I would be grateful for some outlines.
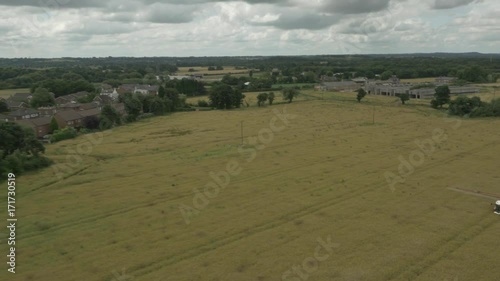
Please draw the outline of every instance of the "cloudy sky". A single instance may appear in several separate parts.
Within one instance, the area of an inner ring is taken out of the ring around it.
[[[500,6],[497,0],[249,0],[243,1],[221,0],[109,0],[0,0],[0,57],[52,57],[71,56],[75,57],[130,56],[207,56],[349,54],[431,52],[473,52],[498,53],[500,49]]]

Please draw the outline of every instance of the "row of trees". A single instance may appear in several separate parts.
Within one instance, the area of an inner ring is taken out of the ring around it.
[[[452,115],[464,117],[500,117],[500,99],[493,99],[490,103],[481,101],[480,97],[475,97],[459,96],[455,99],[451,101],[450,91],[448,86],[441,86],[436,88],[435,98],[431,102],[431,107],[438,109],[438,108],[442,109],[444,105],[448,105],[448,113]]]

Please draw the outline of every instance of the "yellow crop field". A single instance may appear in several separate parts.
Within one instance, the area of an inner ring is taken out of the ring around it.
[[[222,76],[226,74],[248,74],[250,70],[246,69],[236,69],[235,67],[231,66],[225,66],[224,65],[223,70],[216,70],[210,71],[209,72],[208,67],[179,67],[179,69],[177,73],[180,75],[196,74],[213,75],[220,75]],[[189,72],[190,68],[194,70],[194,72]]]
[[[403,107],[395,98],[368,96],[360,103],[355,102],[355,93],[327,93],[308,91],[292,103],[227,111],[187,112],[149,119],[96,134],[47,146],[46,154],[57,163],[52,167],[17,179],[18,247],[19,262],[15,280],[159,281],[164,280],[414,280],[497,280],[500,275],[497,246],[500,229],[500,217],[492,213],[492,200],[450,190],[460,188],[496,194],[500,193],[498,164],[500,119],[457,119],[448,117],[429,107],[427,101],[412,101]]]

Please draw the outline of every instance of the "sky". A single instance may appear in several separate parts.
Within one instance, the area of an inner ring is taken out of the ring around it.
[[[500,6],[497,0],[273,0],[218,1],[204,0],[109,0],[0,0],[0,57],[46,57],[167,56],[171,57],[194,56],[314,55],[323,54],[383,54],[402,53],[467,52],[500,53]]]

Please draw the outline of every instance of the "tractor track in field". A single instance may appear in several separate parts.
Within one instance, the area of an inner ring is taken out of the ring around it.
[[[39,231],[25,232],[21,235],[18,236],[23,239],[44,235],[48,232],[56,231],[81,224],[88,223],[95,223],[96,220],[104,219],[116,215],[122,214],[139,209],[158,205],[187,198],[194,196],[192,191],[190,191],[185,194],[171,198],[161,198],[144,203],[120,209],[110,212],[89,217],[63,224],[58,225],[50,228],[41,233]],[[261,174],[260,177],[265,177],[279,174],[301,168],[339,160],[351,157],[351,154],[347,154],[340,158],[333,158],[320,161],[314,160],[307,164],[302,163],[291,167],[287,167],[279,170],[275,170],[265,174]],[[267,147],[262,151],[272,151],[282,149],[289,146],[294,146],[298,144],[304,143],[304,139],[299,141],[283,145],[279,145]],[[252,176],[240,180],[231,182],[232,185],[247,182],[256,179]],[[86,167],[75,172],[74,175],[79,174],[90,167]],[[238,155],[240,155],[236,152],[226,155],[228,157]],[[309,189],[303,193],[313,192],[318,189]],[[315,140],[320,140],[326,137],[321,137],[319,138],[315,138]],[[405,126],[404,122],[397,125]],[[302,155],[309,155],[305,151]],[[323,124],[317,127],[327,126]],[[349,130],[355,128],[349,126]],[[325,143],[330,143],[328,139]],[[190,183],[194,183],[198,181],[193,181]],[[69,176],[64,179],[71,177]]]
[[[239,143],[242,137],[234,137],[230,138],[217,139],[210,141],[205,141],[201,142],[196,145],[189,145],[178,147],[170,148],[162,152],[168,152],[172,151],[179,150],[196,147],[198,145],[203,146],[208,144],[212,144],[229,141],[236,141]],[[365,119],[359,119],[357,120],[352,120],[342,121],[334,123],[325,123],[314,126],[306,127],[309,129],[324,127],[328,127],[330,129],[334,126],[339,125],[352,124],[350,123],[365,121]],[[52,180],[42,184],[26,192],[25,194],[29,194],[31,193],[58,183],[61,181],[59,180]],[[67,179],[73,176],[81,173],[80,169],[73,173],[66,174],[63,179]],[[302,143],[304,141],[299,141],[301,142],[297,142],[281,146],[281,147],[290,146],[296,144]],[[135,154],[131,154],[127,157],[142,156],[144,153],[139,153]],[[96,156],[92,155],[87,156],[91,158],[96,158]],[[148,125],[152,125],[149,123],[147,124],[141,125],[141,127]],[[233,130],[229,130],[221,133],[228,132],[233,132]],[[343,128],[344,129],[352,129],[353,127]],[[66,155],[58,155],[61,157],[68,156]],[[396,125],[404,125],[402,122]],[[63,163],[55,163],[58,164],[65,164]]]
[[[142,264],[130,269],[136,276],[143,275],[148,273],[170,265],[175,264],[181,261],[189,259],[216,249],[218,248],[264,231],[277,227],[301,217],[314,213],[325,208],[356,197],[364,193],[373,191],[388,183],[384,182],[378,184],[371,188],[357,190],[351,193],[341,195],[335,198],[304,207],[281,216],[277,219],[272,220],[253,227],[250,231],[240,231],[223,238],[218,239],[214,241],[209,245],[204,245],[193,248],[189,250],[185,250],[178,255],[166,259],[162,261],[157,261],[150,264]],[[459,155],[467,153],[467,154],[484,149],[484,146],[480,146],[454,155],[440,161],[438,161],[419,169],[425,171],[447,162]],[[497,142],[491,142],[492,144]]]
[[[281,216],[277,221],[273,220],[260,225],[256,227],[250,232],[239,232],[231,234],[230,236],[219,239],[213,244],[206,246],[197,247],[184,252],[176,257],[171,258],[159,263],[158,262],[151,265],[146,265],[146,268],[159,268],[173,264],[196,256],[210,251],[216,248],[221,247],[229,243],[235,242],[249,236],[278,226],[289,222],[294,219],[316,212],[324,208],[348,200],[366,192],[374,190],[387,184],[384,182],[378,186],[368,189],[360,189],[352,193],[344,194],[337,198],[303,208],[297,211]],[[435,162],[425,168],[421,168],[422,171],[445,163],[459,155],[469,154],[475,151],[479,151],[483,149],[492,143],[461,152],[447,158]],[[270,176],[276,174],[281,173],[285,170],[292,170],[306,166],[314,165],[335,160],[329,159],[319,162],[315,161],[305,165],[304,164],[271,173],[264,176]],[[123,214],[123,210],[115,211],[111,215]],[[139,266],[136,272],[141,273],[144,266]],[[91,218],[86,220],[89,222],[95,222],[96,218]],[[253,180],[255,178],[252,177],[241,181]],[[148,207],[152,204],[142,204],[143,207]],[[126,209],[133,210],[137,208],[137,206]],[[84,223],[82,220],[74,224],[79,224]],[[306,192],[311,192],[311,190],[307,190]],[[188,196],[192,196],[191,192]],[[108,217],[109,215],[104,216]]]
[[[177,196],[174,198],[161,198],[144,203],[120,209],[114,211],[85,218],[56,226],[49,229],[42,233],[38,231],[29,232],[25,232],[21,235],[18,236],[24,239],[46,234],[48,232],[56,231],[85,223],[93,223],[97,220],[104,219],[116,215],[122,215],[128,212],[136,210],[141,208],[145,208],[180,200],[194,196],[193,192],[190,191],[185,194]],[[273,171],[259,176],[261,178],[275,175],[301,168],[307,166],[311,166],[346,158],[350,158],[350,156],[348,155],[341,158],[329,159],[321,161],[314,160],[307,164],[302,164]],[[250,176],[236,181],[232,181],[231,185],[247,182],[255,179],[255,176]],[[266,150],[280,149],[284,146],[276,146],[278,147],[268,148]],[[315,191],[311,189],[305,192]],[[305,153],[301,155],[306,155],[309,153]],[[193,181],[190,183],[194,183],[198,181]],[[86,169],[84,169],[76,174],[81,172]],[[190,184],[189,182],[184,184]]]
[[[457,232],[453,235],[449,237],[445,243],[442,243],[423,257],[417,259],[417,262],[413,263],[410,268],[401,270],[393,273],[385,280],[413,280],[417,278],[428,269],[444,258],[448,256],[495,224],[498,220],[489,213],[479,223],[475,222]]]
[[[50,232],[67,228],[85,223],[95,222],[97,220],[104,219],[116,215],[120,215],[137,209],[149,207],[157,205],[161,203],[164,204],[168,202],[174,201],[193,196],[192,192],[187,193],[187,194],[175,197],[165,201],[165,198],[161,198],[154,201],[116,210],[108,213],[89,217],[83,219],[60,225],[51,228],[42,233],[38,231],[28,232],[21,236],[23,238],[30,238],[45,234],[46,232]],[[315,165],[350,157],[349,155],[342,158],[329,159],[321,161],[313,161],[309,164],[303,164],[271,172],[260,176],[265,177],[270,176],[293,170],[302,168],[302,167]],[[247,178],[232,182],[232,184],[236,184],[245,182],[256,179],[253,177],[249,177]],[[275,147],[265,148],[271,151],[277,149],[282,149],[284,146],[279,146]],[[304,193],[315,192],[318,189],[308,189]],[[287,144],[288,147],[299,143],[303,143],[303,141]],[[457,154],[449,158],[455,157],[458,155],[469,153],[470,151]],[[404,125],[404,123],[400,123],[399,125]],[[483,148],[482,146],[477,148],[479,149]],[[307,153],[302,154],[307,156]],[[322,189],[323,187],[317,188]]]

